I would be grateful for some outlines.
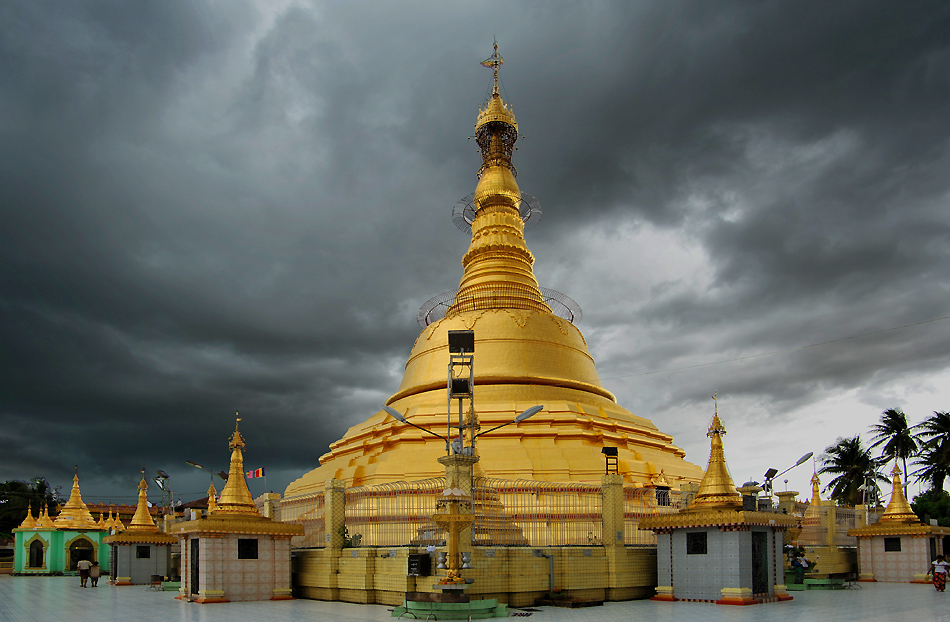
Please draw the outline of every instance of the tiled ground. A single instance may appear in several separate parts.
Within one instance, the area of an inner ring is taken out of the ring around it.
[[[174,593],[148,591],[144,586],[114,587],[102,584],[97,588],[80,589],[77,577],[12,577],[0,574],[0,622],[101,622],[105,620],[122,620],[126,622],[166,622],[173,620],[204,622],[245,622],[382,621],[391,619],[389,607],[303,600],[276,602],[254,602],[202,605],[176,601]],[[950,593],[936,593],[931,586],[875,583],[854,590],[796,593],[792,602],[744,607],[733,607],[696,603],[662,603],[647,601],[609,603],[602,607],[573,610],[541,607],[530,616],[539,622],[648,622],[777,622],[781,621],[888,622],[950,622]]]

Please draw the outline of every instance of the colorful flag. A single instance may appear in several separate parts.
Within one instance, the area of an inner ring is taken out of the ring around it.
[[[258,469],[246,472],[246,478],[250,479],[253,478],[259,478],[265,476],[265,470],[263,467]]]

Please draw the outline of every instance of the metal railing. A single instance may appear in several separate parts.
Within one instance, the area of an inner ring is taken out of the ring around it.
[[[474,478],[472,494],[475,520],[472,529],[472,544],[486,546],[535,546],[598,545],[602,543],[602,494],[600,486],[568,483],[555,483],[525,480],[507,480],[488,478]]]
[[[436,500],[445,488],[445,478],[432,478],[410,482],[402,481],[373,486],[351,488],[345,491],[345,517],[344,522],[351,546],[423,546],[441,543],[446,537],[430,518],[436,512]]]
[[[686,494],[673,490],[657,490],[653,488],[624,488],[624,544],[628,546],[656,546],[656,534],[650,529],[640,529],[639,525],[643,519],[660,515],[675,513],[685,508]]]
[[[306,532],[301,536],[294,536],[291,540],[291,545],[296,548],[311,547],[324,547],[326,543],[325,522],[324,515],[325,497],[323,492],[282,499],[280,506],[280,517],[282,522],[300,524],[304,526]]]

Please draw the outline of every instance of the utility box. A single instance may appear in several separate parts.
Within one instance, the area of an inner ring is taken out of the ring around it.
[[[422,554],[408,554],[408,576],[430,576],[431,572],[431,558],[429,554],[426,553]]]

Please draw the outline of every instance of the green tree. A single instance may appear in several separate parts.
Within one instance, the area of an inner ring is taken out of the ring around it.
[[[950,413],[935,411],[933,415],[914,427],[923,441],[916,462],[919,467],[914,473],[917,481],[923,481],[929,483],[931,491],[942,491],[944,487],[944,482],[950,474]]]
[[[45,478],[35,478],[28,482],[9,480],[0,484],[0,537],[10,538],[12,529],[18,527],[26,517],[28,507],[32,507],[33,517],[37,516],[44,504],[53,515],[59,500],[58,490],[52,488]]]
[[[862,503],[864,499],[864,491],[862,487],[867,482],[873,486],[875,495],[878,489],[877,483],[889,481],[877,472],[880,462],[872,456],[870,450],[863,447],[860,436],[856,435],[852,438],[838,438],[836,443],[827,447],[821,457],[822,466],[818,471],[819,475],[826,473],[838,476],[825,485],[824,492],[831,491],[831,498],[839,504],[853,506]]]
[[[881,457],[887,461],[891,459],[901,459],[903,468],[904,477],[904,493],[907,498],[907,484],[908,480],[907,459],[916,455],[919,448],[911,428],[908,424],[905,413],[899,408],[893,408],[883,411],[880,423],[871,427],[871,432],[875,434],[871,448],[881,447]]]
[[[912,509],[923,522],[929,519],[936,519],[939,526],[950,527],[950,494],[942,490],[930,490],[915,497],[911,504]]]

